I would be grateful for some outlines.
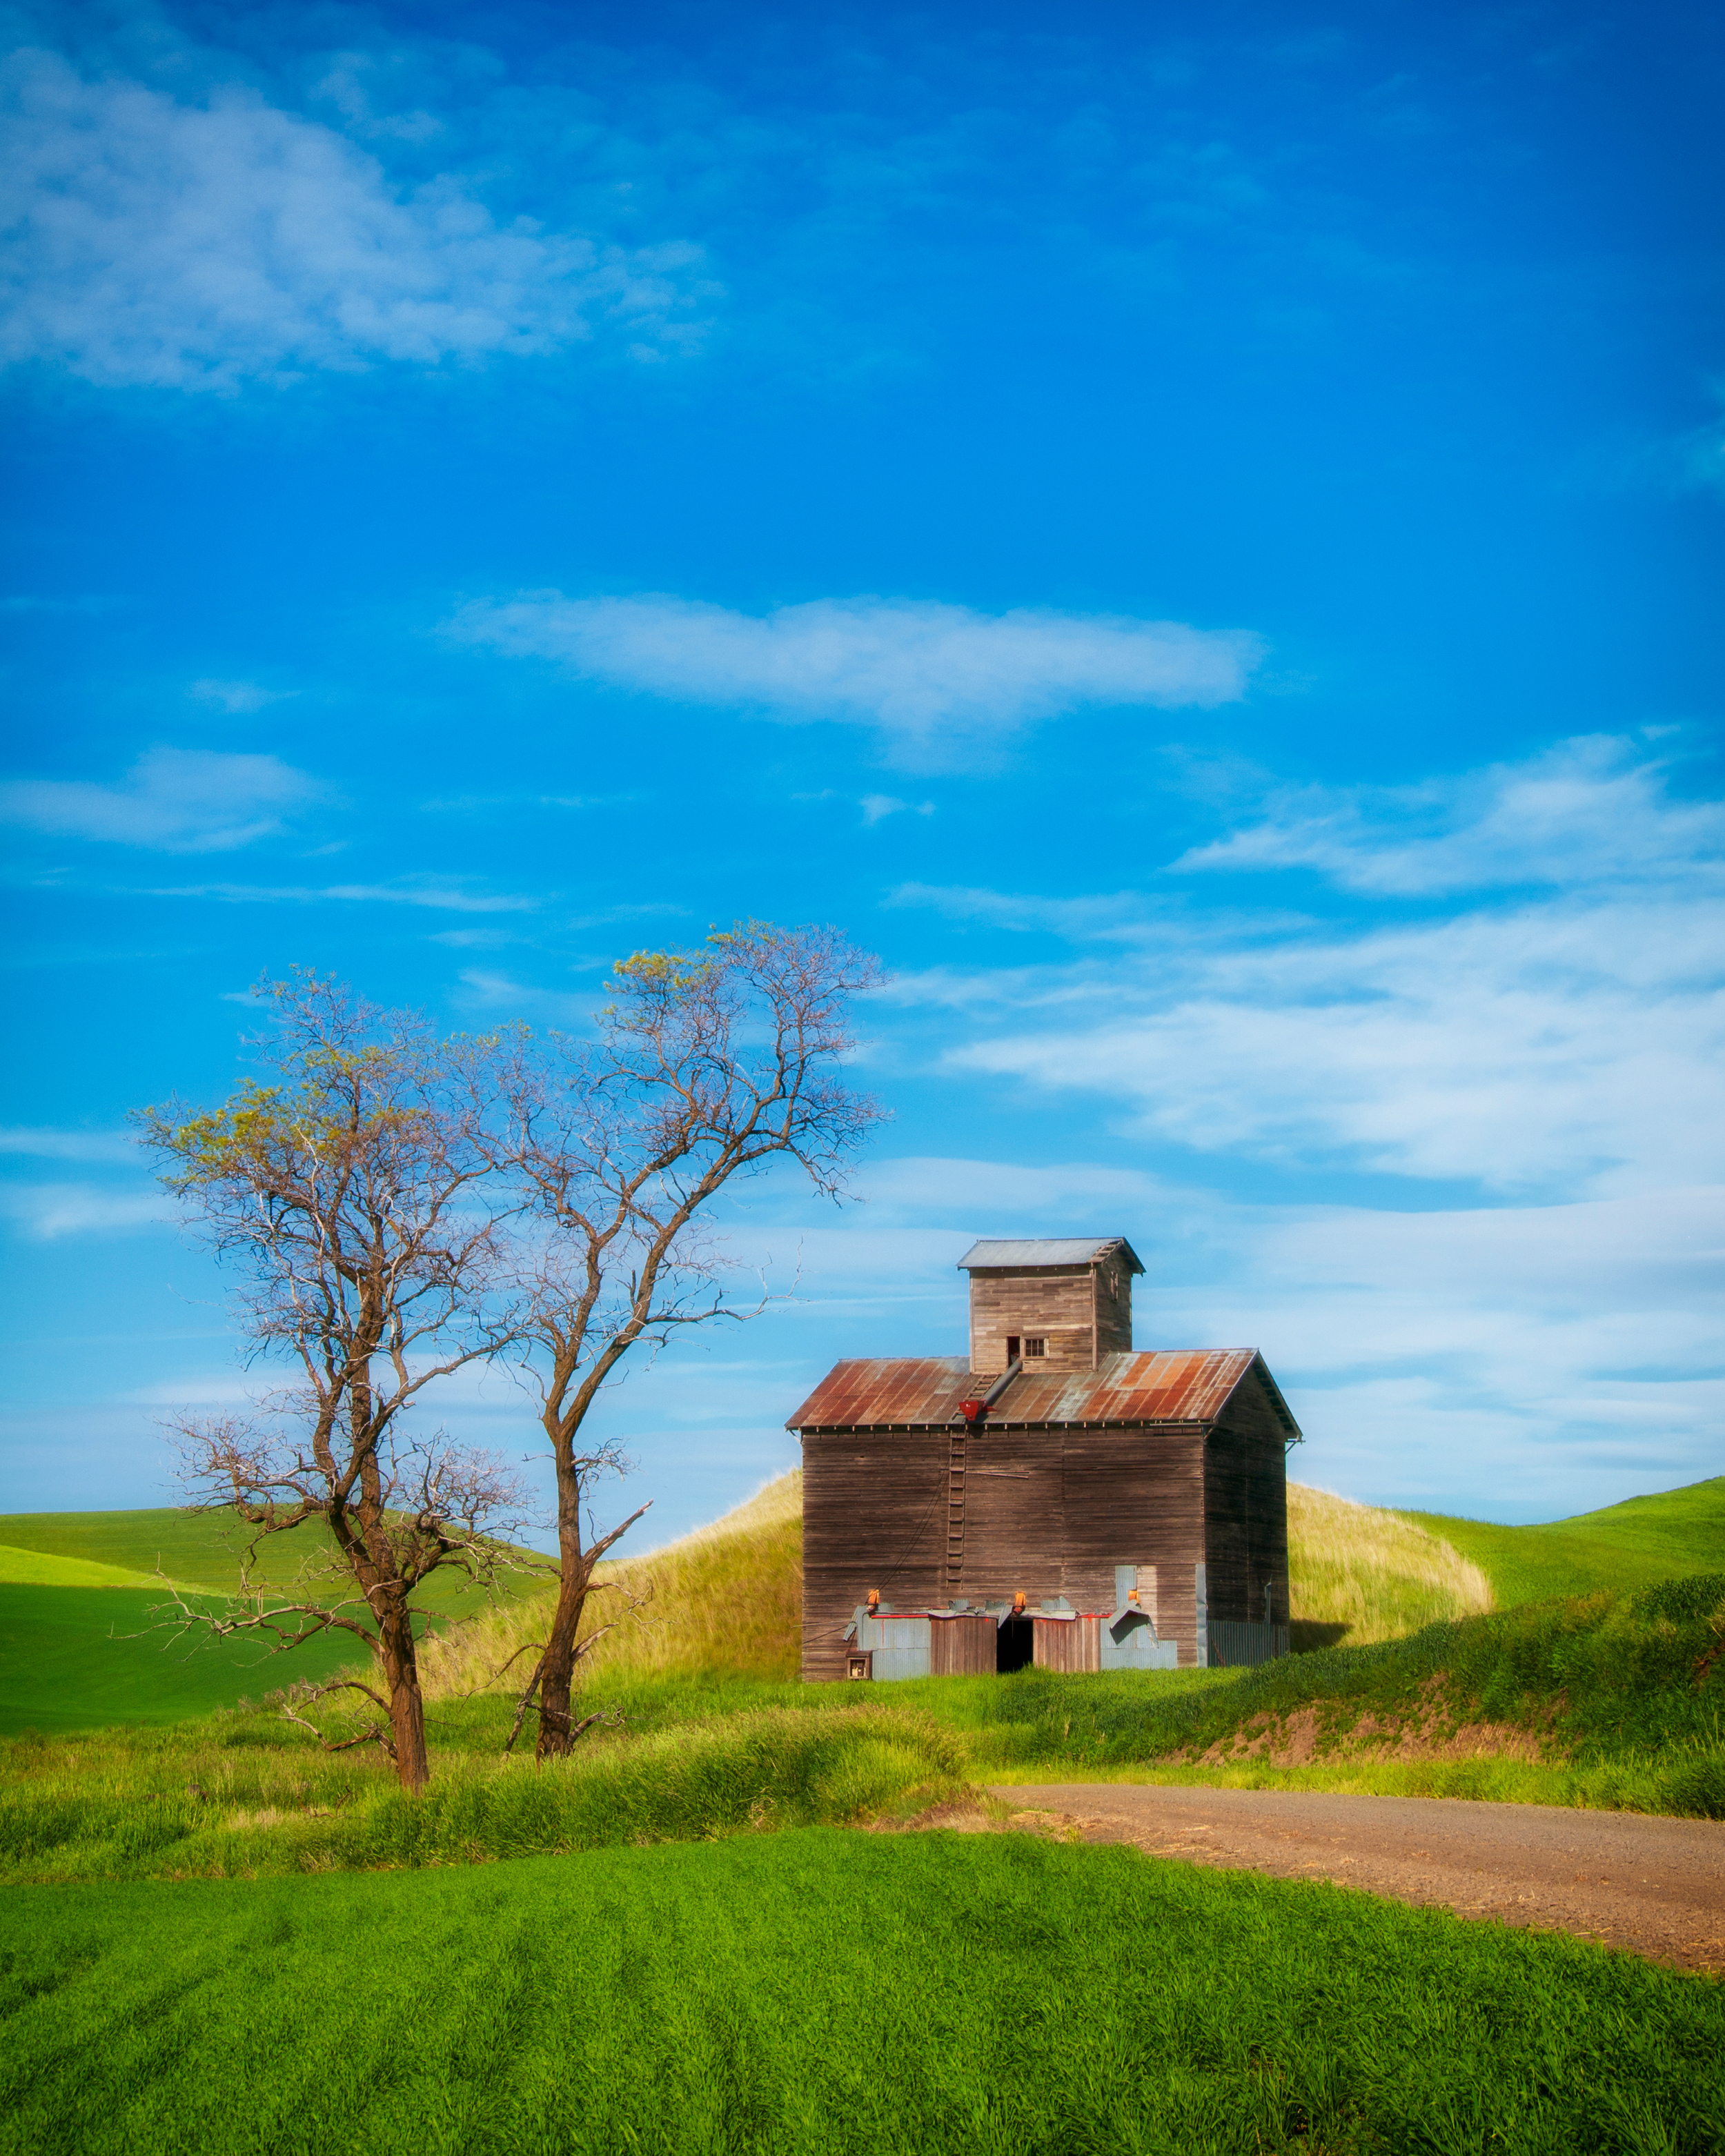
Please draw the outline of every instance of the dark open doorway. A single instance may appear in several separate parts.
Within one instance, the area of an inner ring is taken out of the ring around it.
[[[1034,1658],[1034,1622],[1029,1616],[1011,1616],[999,1625],[997,1630],[997,1673],[1009,1673],[1030,1666]]]

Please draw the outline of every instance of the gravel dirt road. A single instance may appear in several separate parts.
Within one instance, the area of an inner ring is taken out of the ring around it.
[[[1153,1855],[1285,1877],[1323,1879],[1420,1905],[1446,1907],[1460,1916],[1563,1931],[1685,1969],[1725,1973],[1725,1823],[1511,1804],[1132,1784],[999,1785],[990,1791],[1033,1824],[1068,1825],[1086,1840],[1130,1843]]]

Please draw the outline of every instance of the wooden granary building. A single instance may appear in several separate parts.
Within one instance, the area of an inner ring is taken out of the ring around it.
[[[968,1357],[841,1361],[790,1419],[804,1453],[803,1676],[811,1681],[1017,1668],[1032,1661],[1063,1670],[1153,1669],[1262,1661],[1288,1650],[1286,1450],[1301,1432],[1257,1351],[1132,1351],[1132,1281],[1144,1268],[1127,1241],[1117,1239],[978,1242],[959,1263],[971,1277]]]

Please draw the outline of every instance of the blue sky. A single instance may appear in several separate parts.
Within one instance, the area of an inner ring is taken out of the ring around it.
[[[639,1371],[606,1405],[660,1535],[710,1516],[796,1457],[781,1422],[836,1356],[962,1350],[961,1253],[976,1233],[1127,1233],[1143,1255],[1139,1345],[1260,1345],[1307,1431],[1295,1474],[1361,1498],[1538,1519],[1691,1481],[1722,1467],[1721,528],[1725,495],[1719,18],[1701,7],[1084,6],[1054,8],[104,8],[7,11],[3,573],[10,1016],[4,1163],[8,1508],[165,1502],[162,1411],[242,1392],[214,1270],[179,1238],[122,1136],[129,1107],[232,1086],[257,976],[311,963],[449,1024],[584,1024],[610,958],[742,915],[837,922],[884,956],[892,978],[864,1012],[861,1073],[895,1113],[841,1213],[773,1183],[733,1208],[725,1232],[797,1298]],[[525,1450],[526,1404],[499,1376],[451,1392],[449,1425]]]

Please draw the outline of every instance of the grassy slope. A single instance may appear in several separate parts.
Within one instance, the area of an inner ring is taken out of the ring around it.
[[[1080,2156],[1080,2152],[1417,2151],[1479,2156],[1702,2156],[1725,2113],[1725,1990],[1558,1937],[1514,1933],[1347,1892],[1014,1837],[865,1837],[819,1831],[410,1874],[183,1885],[18,1889],[0,1902],[5,1957],[0,2150],[69,2156],[148,2148],[164,2156],[342,2155],[358,2145],[485,2156],[531,2149],[695,2156]]]
[[[146,1588],[161,1584],[142,1571],[69,1556],[0,1545],[0,1583],[18,1585],[97,1588]]]
[[[591,1634],[618,1615],[619,1592],[641,1604],[594,1641],[587,1671],[589,1679],[672,1676],[691,1671],[788,1681],[798,1670],[801,1585],[801,1473],[792,1471],[720,1521],[658,1552],[605,1568],[611,1600],[597,1600],[587,1629]],[[1296,1644],[1363,1643],[1404,1635],[1424,1624],[1461,1617],[1491,1607],[1491,1588],[1484,1573],[1440,1539],[1393,1514],[1296,1486],[1290,1491],[1290,1538]],[[528,1600],[459,1631],[426,1659],[428,1693],[445,1697],[470,1689],[538,1632],[538,1610]]]
[[[1287,1492],[1291,1616],[1296,1651],[1340,1643],[1359,1645],[1405,1636],[1425,1625],[1481,1613],[1492,1606],[1492,1589],[1486,1573],[1447,1542],[1392,1512],[1363,1506],[1316,1489],[1290,1483]]]
[[[167,1510],[0,1516],[0,1735],[31,1728],[56,1732],[118,1722],[159,1724],[198,1715],[299,1679],[321,1680],[364,1659],[364,1651],[348,1636],[311,1641],[287,1657],[270,1657],[257,1640],[188,1644],[151,1630],[164,1612],[164,1589],[150,1577],[157,1568],[182,1589],[215,1598],[233,1589],[239,1576],[241,1544],[225,1517]],[[328,1550],[327,1539],[307,1528],[261,1544],[257,1576],[280,1585],[293,1579],[305,1558]],[[480,1594],[453,1573],[429,1582],[420,1600],[439,1612],[457,1618],[485,1606]],[[511,1580],[503,1591],[521,1593],[523,1583]]]
[[[0,1546],[95,1563],[146,1574],[160,1570],[175,1581],[213,1592],[227,1591],[239,1579],[240,1543],[226,1517],[165,1508],[151,1510],[0,1515]],[[297,1570],[301,1554],[298,1533],[261,1546],[259,1576],[275,1581],[290,1578]]]
[[[275,1689],[290,1676],[324,1678],[355,1658],[351,1640],[314,1642],[295,1652],[291,1671],[253,1641],[205,1643],[194,1647],[151,1629],[158,1620],[162,1590],[0,1584],[0,1734],[30,1730],[59,1732],[116,1723],[169,1724]]]
[[[1680,1574],[1725,1570],[1725,1476],[1674,1491],[1633,1499],[1598,1512],[1541,1525],[1512,1527],[1411,1511],[1400,1517],[1449,1542],[1490,1575],[1498,1606],[1507,1607],[1552,1597],[1584,1594],[1602,1588],[1626,1592]]]
[[[721,1520],[656,1552],[603,1567],[583,1625],[585,1677],[647,1677],[699,1671],[782,1682],[793,1681],[798,1670],[801,1613],[801,1474],[781,1476]],[[542,1630],[542,1604],[526,1598],[451,1632],[425,1652],[421,1676],[429,1698],[448,1698],[484,1685],[487,1671],[499,1667]]]

